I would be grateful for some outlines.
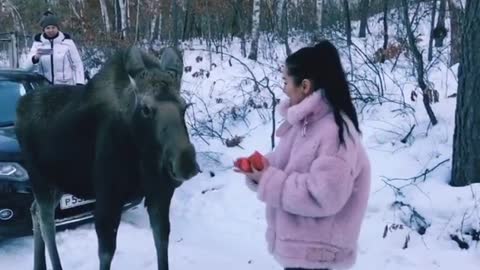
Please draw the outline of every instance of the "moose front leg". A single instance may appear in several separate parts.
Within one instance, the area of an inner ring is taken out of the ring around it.
[[[173,190],[170,192],[162,192],[162,195],[158,194],[155,196],[146,196],[146,203],[155,244],[157,256],[158,270],[169,270],[168,253],[170,229],[169,211],[171,199],[173,195]]]
[[[98,241],[98,254],[100,265],[99,270],[111,270],[111,265],[116,248],[116,241],[118,228],[120,223],[121,213],[121,206],[114,200],[110,198],[102,198],[96,202],[95,217],[95,225]]]

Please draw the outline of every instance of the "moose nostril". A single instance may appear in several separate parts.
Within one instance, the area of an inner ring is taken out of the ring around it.
[[[148,105],[147,107],[146,105],[142,107],[141,111],[143,116],[146,117],[150,117],[152,114],[152,110]]]

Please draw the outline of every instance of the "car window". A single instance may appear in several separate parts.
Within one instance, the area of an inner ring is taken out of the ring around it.
[[[14,124],[16,117],[16,108],[19,98],[26,93],[26,90],[22,83],[17,82],[13,81],[4,81],[0,80],[0,126],[4,126]]]

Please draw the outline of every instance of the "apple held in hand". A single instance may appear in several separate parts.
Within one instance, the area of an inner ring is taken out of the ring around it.
[[[250,163],[251,166],[257,170],[260,171],[264,169],[263,159],[264,159],[263,155],[261,154],[257,151],[255,151],[248,159]]]
[[[234,162],[234,166],[238,168],[242,171],[247,172],[253,172],[249,161],[247,158],[239,158]]]
[[[245,172],[253,172],[252,167],[259,171],[260,171],[264,169],[263,159],[264,159],[263,155],[261,154],[257,151],[254,152],[254,153],[247,158],[243,157],[244,158],[239,158],[234,162],[234,166]]]

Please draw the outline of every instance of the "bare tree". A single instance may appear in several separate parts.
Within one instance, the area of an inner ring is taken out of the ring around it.
[[[343,7],[345,15],[345,28],[347,40],[347,44],[349,47],[352,43],[351,36],[351,21],[350,16],[349,5],[348,0],[343,0]]]
[[[317,27],[316,36],[318,40],[321,36],[323,31],[323,20],[322,22],[323,16],[323,7],[324,5],[323,0],[316,0],[316,25]]]
[[[23,32],[25,36],[25,28],[23,22],[23,20],[21,14],[18,9],[11,0],[6,0],[4,4],[4,8],[10,13],[14,22],[14,28],[17,33]],[[0,3],[0,7],[2,5],[1,1]]]
[[[135,41],[136,43],[139,39],[139,35],[140,17],[140,0],[137,0],[136,7],[136,14],[135,31]]]
[[[384,38],[383,49],[384,51],[387,49],[388,43],[388,37],[389,39],[388,30],[388,23],[389,5],[389,0],[383,0],[383,18],[384,34]],[[384,55],[381,62],[383,63],[385,59],[384,60]]]
[[[476,0],[467,0],[465,10],[464,25],[462,34],[461,57],[459,71],[459,84],[457,94],[457,102],[455,116],[455,126],[453,144],[453,154],[451,184],[453,186],[464,186],[472,183],[476,183],[480,182],[480,130],[477,126],[480,122],[480,108],[477,103],[480,99],[480,58],[480,50],[478,50],[478,44],[480,44],[480,20],[477,18],[480,13],[480,1]]]
[[[252,38],[250,52],[248,58],[253,60],[257,60],[258,49],[258,45],[260,32],[260,18],[261,4],[261,0],[253,0],[253,4],[252,25]]]
[[[156,40],[154,39],[160,40],[161,34],[161,27],[162,17],[160,5],[160,0],[154,0],[151,7],[153,12],[153,16],[150,22],[150,27],[149,40],[151,41]],[[157,33],[156,37],[155,33]]]
[[[434,30],[435,47],[442,47],[443,45],[443,41],[447,34],[447,31],[445,25],[446,5],[446,0],[440,0],[440,4],[438,16],[437,24]]]
[[[368,20],[369,2],[369,0],[361,0],[360,4],[361,8],[361,16],[359,32],[359,37],[366,37],[366,31]]]
[[[172,37],[173,41],[173,46],[176,47],[178,46],[179,33],[178,24],[178,12],[179,14],[178,8],[178,4],[176,0],[172,0],[171,2],[172,6],[172,29],[173,33]]]
[[[282,28],[282,23],[284,12],[284,5],[286,1],[288,5],[288,2],[290,1],[284,0],[277,0],[276,3],[276,26],[277,26],[276,30],[280,33],[282,33],[283,29]]]
[[[464,16],[463,11],[460,0],[449,0],[448,2],[449,6],[450,20],[451,44],[449,66],[454,65],[460,61],[461,53],[461,41],[462,23],[462,19]]]
[[[120,30],[122,38],[126,38],[127,34],[127,11],[128,9],[127,4],[127,0],[118,0],[118,4],[120,15]]]
[[[106,3],[106,0],[99,0],[101,11],[102,16],[104,24],[105,30],[108,34],[109,33],[111,32],[111,28],[110,24],[109,15]]]
[[[408,42],[409,44],[409,49],[412,53],[414,58],[414,63],[417,75],[417,81],[419,86],[422,91],[423,95],[423,102],[432,125],[436,125],[438,121],[430,105],[430,97],[429,93],[430,89],[428,89],[424,76],[425,76],[423,60],[422,54],[420,52],[417,47],[409,16],[409,11],[408,0],[402,0],[404,25],[406,29]]]
[[[431,15],[432,13],[431,22],[431,29],[429,41],[428,52],[428,61],[431,61],[433,57],[433,36],[435,24],[436,12],[437,0],[432,0],[432,8]]]
[[[287,55],[289,55],[291,54],[291,50],[289,45],[288,32],[288,1],[283,1],[283,9],[281,17],[281,31],[283,39],[285,46],[285,50]]]
[[[237,26],[238,24],[238,34],[240,38],[241,53],[243,57],[247,57],[246,42],[246,30],[247,28],[244,22],[246,16],[244,16],[245,14],[244,10],[242,7],[242,0],[235,0],[234,5],[234,21],[235,19]]]
[[[125,3],[126,11],[126,18],[127,16],[126,23],[127,27],[129,27],[133,24],[131,24],[130,13],[130,0],[125,0],[126,4]]]

